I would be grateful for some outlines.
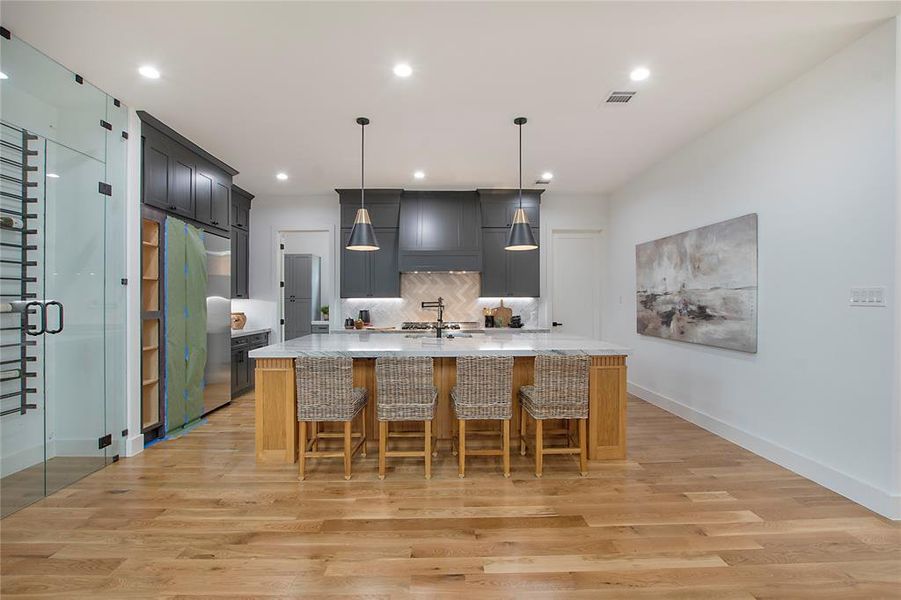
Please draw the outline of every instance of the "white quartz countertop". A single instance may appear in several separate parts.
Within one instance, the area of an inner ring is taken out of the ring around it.
[[[521,333],[546,333],[551,330],[548,328],[532,327],[512,328],[492,328],[476,327],[470,328],[464,327],[457,330],[445,330],[452,334],[456,332],[477,334],[492,333],[523,334]],[[428,330],[406,330],[399,327],[393,328],[380,328],[376,327],[369,333],[402,334],[428,334]],[[358,334],[368,332],[365,328],[363,330],[347,329],[338,329],[330,332],[334,334]],[[431,335],[435,335],[433,331]]]
[[[266,333],[272,331],[268,328],[260,328],[256,329],[251,329],[231,330],[231,338],[243,337],[262,333]]]
[[[417,356],[440,357],[477,356],[530,356],[554,354],[561,355],[628,355],[629,349],[606,342],[575,336],[550,333],[510,333],[495,331],[475,334],[470,337],[438,338],[426,335],[411,337],[404,335],[366,332],[342,335],[314,334],[253,350],[248,354],[252,358],[293,358],[304,356],[366,358],[385,356]]]

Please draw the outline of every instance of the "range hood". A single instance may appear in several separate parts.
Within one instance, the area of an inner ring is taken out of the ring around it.
[[[480,272],[482,267],[481,228],[481,211],[478,192],[472,191],[405,191],[400,201],[398,260],[398,267],[401,272],[426,271],[438,272],[461,271]]]

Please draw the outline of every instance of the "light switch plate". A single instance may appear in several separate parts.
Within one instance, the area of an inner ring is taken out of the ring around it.
[[[886,288],[883,286],[876,287],[852,287],[850,291],[849,305],[857,307],[886,307]]]

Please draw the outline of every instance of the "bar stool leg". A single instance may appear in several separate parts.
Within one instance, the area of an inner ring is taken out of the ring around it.
[[[578,427],[579,431],[580,461],[580,474],[585,477],[588,473],[587,456],[587,419],[579,419]]]
[[[362,427],[361,432],[362,436],[361,440],[361,456],[366,459],[367,455],[367,408],[365,404],[362,409]]]
[[[520,454],[524,457],[526,454],[526,447],[527,425],[527,413],[524,407],[521,407],[520,424]]]
[[[543,421],[540,419],[535,419],[536,426],[535,433],[535,471],[536,477],[541,478],[543,474]]]
[[[465,478],[465,465],[466,443],[466,421],[461,419],[458,422],[458,478]]]
[[[352,434],[352,421],[349,420],[344,422],[344,476],[345,480],[351,479],[351,466]]]
[[[305,476],[306,448],[307,442],[307,431],[306,422],[300,420],[299,425],[299,480],[304,480]]]
[[[505,419],[503,422],[503,459],[504,477],[509,479],[510,475],[510,419]]]
[[[451,448],[453,456],[458,456],[457,440],[459,435],[459,424],[460,420],[455,417],[452,421],[452,425],[453,429],[451,439]]]
[[[319,423],[315,421],[311,421],[309,425],[310,432],[309,435],[309,439],[313,440],[313,444],[312,449],[315,451],[319,451]]]
[[[387,421],[379,421],[379,479],[382,480],[385,478],[386,457],[388,432],[388,425]]]
[[[424,442],[425,475],[425,479],[431,479],[431,465],[432,453],[431,449],[432,439],[432,421],[430,420],[425,421]]]

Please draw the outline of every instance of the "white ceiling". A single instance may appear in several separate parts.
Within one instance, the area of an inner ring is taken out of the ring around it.
[[[545,169],[556,173],[550,189],[559,192],[597,193],[612,190],[662,157],[813,66],[899,11],[899,2],[730,2],[490,3],[47,2],[2,1],[2,25],[132,107],[145,109],[242,172],[235,181],[257,195],[326,193],[336,187],[359,187],[359,114],[373,119],[367,130],[367,187],[473,188],[515,185],[517,166],[515,115],[530,118],[524,129],[525,182],[529,184]],[[602,102],[609,90],[637,89],[637,97],[626,106],[605,106]],[[410,79],[396,79],[391,70],[397,61],[408,61],[416,71]],[[639,64],[652,70],[650,80],[632,85],[627,74]],[[139,64],[157,65],[163,78],[150,82],[137,74]],[[274,180],[277,170],[291,175],[287,183]],[[427,179],[414,182],[412,173],[421,168]]]

